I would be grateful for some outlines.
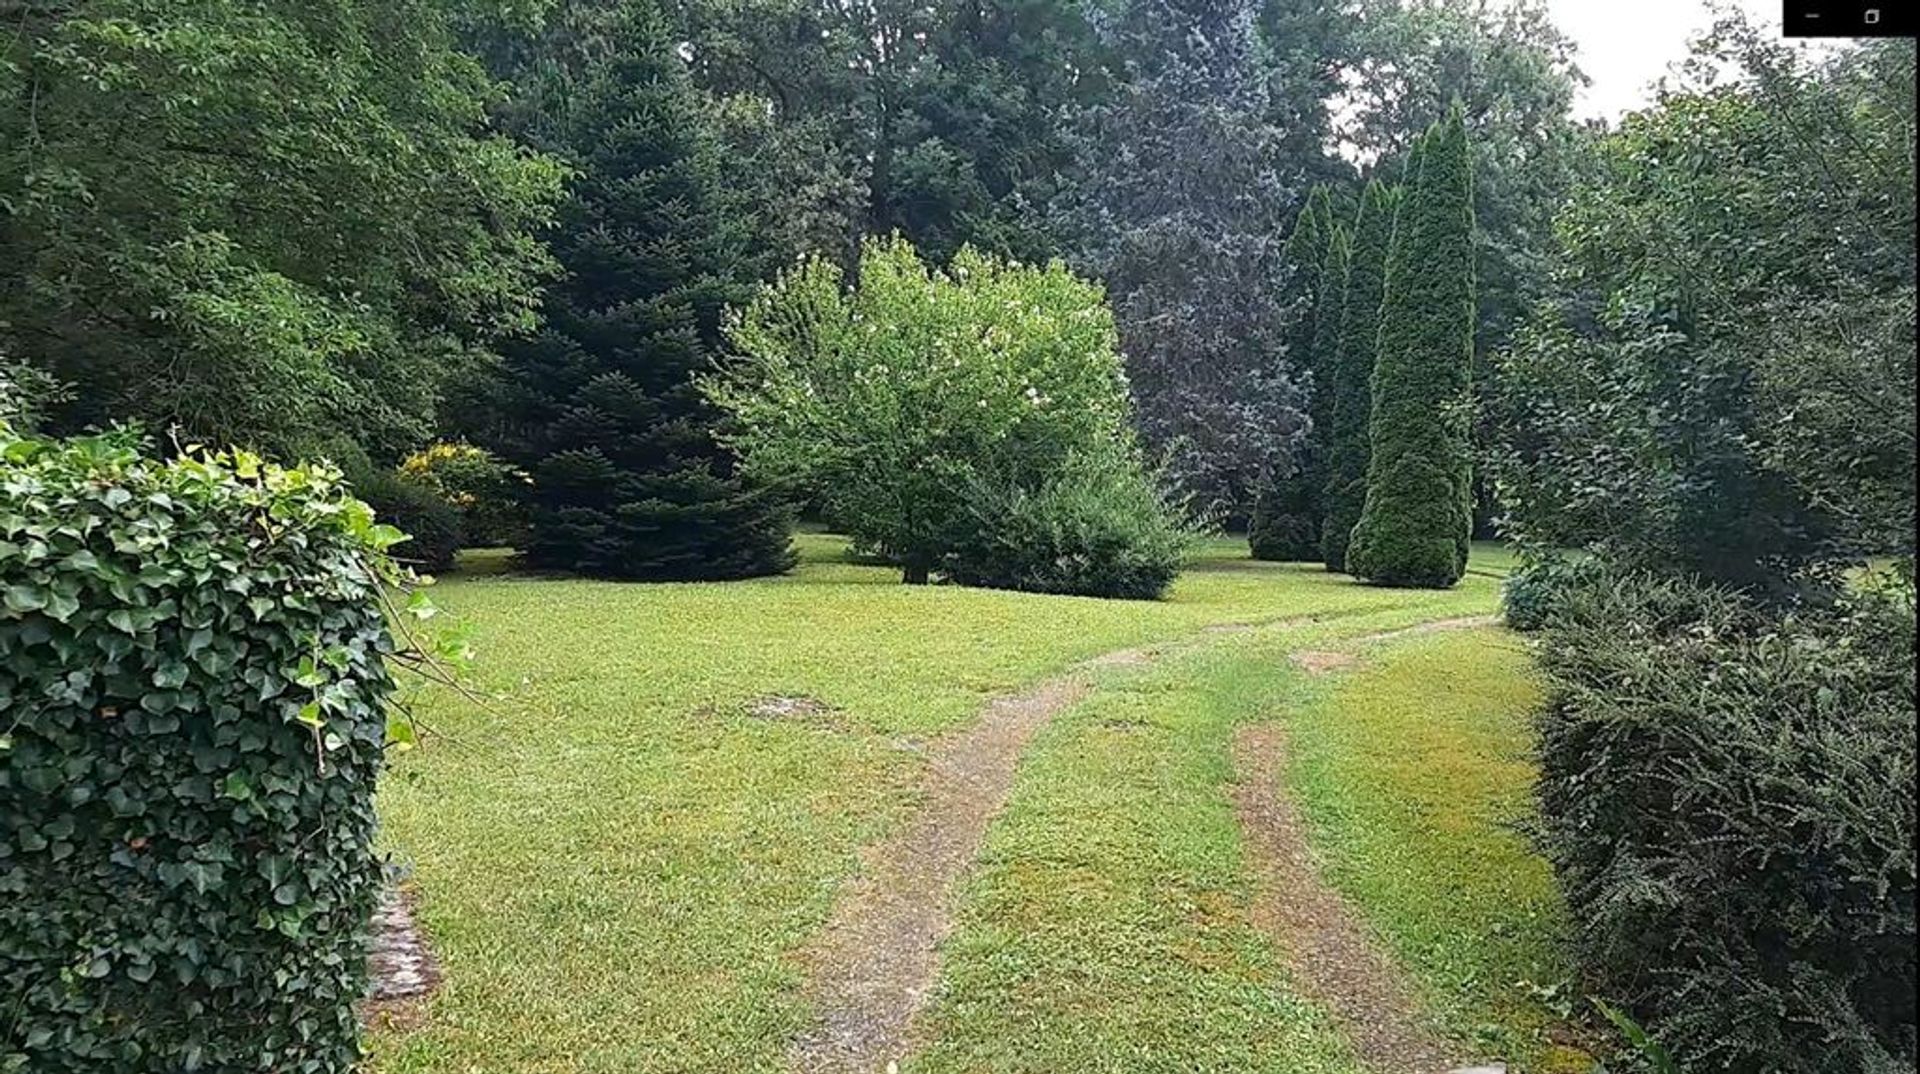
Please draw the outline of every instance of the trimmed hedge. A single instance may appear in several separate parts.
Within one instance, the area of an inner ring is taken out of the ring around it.
[[[373,796],[386,742],[390,639],[379,588],[397,576],[381,550],[401,535],[375,522],[330,469],[282,469],[241,453],[151,461],[124,432],[63,442],[22,439],[0,427],[0,711],[0,1019],[0,1070],[38,1074],[201,1071],[345,1074],[360,1056],[353,1005],[365,989],[364,931],[379,884]]]
[[[1466,566],[1471,534],[1470,377],[1475,317],[1473,214],[1469,152],[1461,109],[1457,105],[1423,137],[1409,168],[1406,191],[1397,214],[1387,266],[1376,360],[1371,386],[1370,451],[1364,505],[1345,554],[1347,571],[1372,583],[1397,586],[1445,588],[1457,583]]]
[[[1575,922],[1578,955],[1598,994],[1621,1003],[1692,1072],[1867,1074],[1912,1070],[1915,1059],[1915,743],[1914,610],[1911,586],[1859,595],[1836,610],[1782,617],[1727,589],[1582,569],[1584,577],[1556,599],[1540,649],[1550,695],[1540,717],[1542,840]]]

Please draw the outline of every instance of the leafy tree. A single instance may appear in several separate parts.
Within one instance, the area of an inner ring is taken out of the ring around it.
[[[1077,278],[1058,262],[1034,269],[962,249],[946,271],[931,269],[898,237],[867,242],[855,288],[842,291],[843,272],[818,256],[784,274],[733,318],[728,335],[738,356],[704,383],[706,394],[735,419],[727,436],[750,473],[815,489],[831,518],[857,541],[901,562],[907,583],[924,583],[971,523],[971,492],[980,482],[1038,492],[1044,479],[1087,451],[1129,443],[1126,382],[1112,320],[1098,287]]]
[[[1082,5],[1046,0],[875,0],[833,5],[801,0],[695,0],[680,6],[700,83],[729,104],[726,114],[739,123],[737,146],[765,167],[741,176],[759,192],[756,201],[781,228],[802,234],[803,242],[784,251],[837,251],[854,270],[860,235],[902,232],[931,258],[946,260],[963,244],[1032,260],[1055,252],[1043,211],[1070,159],[1058,119],[1063,108],[1097,99],[1107,86],[1106,66]]]
[[[1361,60],[1359,49],[1365,38],[1348,5],[1316,0],[1260,0],[1256,10],[1258,53],[1268,107],[1268,119],[1280,133],[1283,167],[1310,180],[1344,187],[1354,179],[1354,166],[1343,157],[1327,150],[1337,136],[1333,108],[1350,91],[1341,75]]]
[[[1471,464],[1468,413],[1472,351],[1473,277],[1473,216],[1469,151],[1462,112],[1457,108],[1428,132],[1407,179],[1407,194],[1398,211],[1387,267],[1377,356],[1371,385],[1370,456],[1364,505],[1348,546],[1347,568],[1357,576],[1382,585],[1451,587],[1465,570],[1471,534]]]
[[[479,66],[454,48],[446,5],[419,0],[258,0],[76,0],[10,5],[0,60],[0,240],[0,349],[53,372],[75,390],[50,416],[56,430],[130,416],[181,428],[186,438],[249,444],[282,454],[367,450],[390,457],[429,437],[437,397],[452,373],[486,362],[499,339],[532,328],[538,286],[551,264],[533,235],[559,194],[559,168],[486,131],[484,107],[496,90]]]
[[[1499,461],[1501,495],[1518,536],[1535,546],[1581,545],[1632,568],[1699,575],[1757,593],[1793,598],[1834,584],[1829,569],[1868,552],[1911,552],[1913,527],[1913,45],[1877,42],[1814,67],[1735,18],[1702,42],[1701,72],[1599,144],[1600,168],[1560,216],[1563,244],[1553,298],[1542,303],[1501,363],[1498,420],[1506,432]]]
[[[527,559],[538,566],[641,580],[733,578],[780,572],[791,566],[789,509],[775,490],[741,481],[711,432],[717,417],[692,383],[718,341],[722,309],[749,294],[742,278],[743,232],[720,191],[718,146],[668,27],[650,0],[623,0],[616,4],[573,3],[563,7],[549,29],[560,64],[528,85],[539,97],[527,137],[573,164],[578,174],[551,242],[568,275],[549,295],[547,329],[507,355],[518,429],[504,446],[532,478]]]
[[[1375,366],[1386,265],[1400,189],[1375,181],[1367,184],[1356,221],[1343,306],[1340,344],[1332,368],[1328,414],[1326,484],[1323,501],[1322,557],[1329,570],[1345,571],[1348,543],[1363,511],[1370,460],[1371,381]]]
[[[1278,254],[1281,214],[1295,202],[1293,182],[1279,168],[1280,133],[1271,124],[1256,55],[1253,13],[1247,0],[1140,0],[1101,24],[1121,88],[1073,117],[1082,166],[1059,205],[1059,222],[1081,266],[1104,281],[1112,298],[1147,445],[1168,455],[1172,476],[1201,499],[1226,506],[1241,503],[1274,472],[1286,472],[1295,441],[1305,431],[1304,394],[1285,354],[1287,263]]]

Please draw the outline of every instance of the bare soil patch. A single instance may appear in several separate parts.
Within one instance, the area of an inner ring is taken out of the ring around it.
[[[367,1025],[410,1029],[423,1019],[425,1000],[442,983],[441,969],[416,922],[417,896],[411,888],[390,880],[383,888],[370,923],[370,941],[368,957],[369,993],[360,1005],[360,1020]]]
[[[1409,627],[1362,636],[1353,640],[1350,644],[1361,645],[1393,640],[1409,636],[1443,631],[1474,628],[1493,624],[1498,620],[1491,616],[1477,616],[1432,621]],[[1361,662],[1357,654],[1344,650],[1301,650],[1290,654],[1290,661],[1312,675],[1321,675],[1355,666]]]

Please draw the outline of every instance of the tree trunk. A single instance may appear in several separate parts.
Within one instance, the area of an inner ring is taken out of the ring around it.
[[[904,564],[903,577],[903,583],[910,585],[924,585],[929,584],[930,574],[930,565],[923,561],[909,560]]]

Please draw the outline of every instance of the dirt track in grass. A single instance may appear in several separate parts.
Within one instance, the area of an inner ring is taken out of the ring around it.
[[[923,1007],[937,979],[937,946],[952,929],[952,898],[962,875],[978,854],[988,825],[1007,802],[1021,750],[1048,720],[1086,696],[1092,686],[1084,674],[1070,674],[990,703],[976,723],[935,743],[930,749],[923,801],[913,819],[893,837],[864,852],[860,877],[837,905],[828,926],[807,953],[809,998],[820,1016],[815,1026],[796,1040],[790,1052],[791,1066],[808,1074],[878,1074],[906,1056],[913,1017]],[[1151,661],[1151,650],[1130,648],[1089,662],[1098,666],[1126,666]]]
[[[921,804],[910,822],[893,837],[863,852],[860,876],[837,903],[828,925],[803,955],[808,977],[806,996],[817,1013],[816,1023],[789,1048],[789,1066],[806,1074],[882,1074],[913,1051],[914,1018],[925,1007],[938,978],[938,945],[952,930],[955,891],[980,851],[988,826],[1006,804],[1022,752],[1035,733],[1053,717],[1086,697],[1093,687],[1087,671],[1147,666],[1169,653],[1198,643],[1204,636],[1297,625],[1318,618],[1310,616],[1264,624],[1233,623],[1209,625],[1195,638],[1104,653],[1025,691],[990,702],[976,723],[931,745]]]
[[[1216,625],[1187,641],[1104,653],[1028,690],[990,702],[976,722],[931,744],[920,806],[900,832],[863,852],[859,877],[837,902],[827,926],[802,955],[816,1022],[789,1047],[789,1065],[802,1074],[884,1074],[915,1051],[914,1024],[939,979],[938,948],[953,927],[954,895],[983,844],[988,827],[1007,803],[1022,751],[1045,723],[1091,693],[1089,670],[1140,667],[1216,634],[1297,626],[1318,616],[1269,623]],[[1237,768],[1236,807],[1262,876],[1255,921],[1282,942],[1309,992],[1336,1013],[1365,1060],[1392,1074],[1432,1074],[1449,1069],[1443,1044],[1415,1021],[1416,1005],[1396,967],[1380,952],[1311,863],[1299,819],[1279,788],[1281,742],[1278,727],[1248,728],[1234,743]],[[1355,639],[1359,645],[1419,633],[1484,625],[1486,616],[1436,621]],[[1353,662],[1347,653],[1299,653],[1294,660],[1316,673]]]
[[[1252,911],[1254,924],[1276,941],[1301,991],[1333,1013],[1364,1063],[1384,1074],[1437,1074],[1454,1068],[1445,1043],[1419,1021],[1417,1002],[1403,973],[1377,946],[1340,895],[1320,877],[1309,850],[1302,819],[1280,786],[1284,762],[1284,736],[1278,725],[1266,724],[1241,729],[1234,739],[1234,759],[1238,779],[1233,792],[1236,813],[1246,838],[1258,881]]]
[[[1242,728],[1234,737],[1234,805],[1258,879],[1252,912],[1256,925],[1276,941],[1303,992],[1332,1012],[1366,1065],[1385,1074],[1434,1074],[1461,1069],[1451,1047],[1421,1020],[1419,1004],[1406,974],[1380,948],[1343,897],[1322,878],[1309,848],[1304,822],[1283,786],[1287,744],[1282,726],[1270,723]],[[1353,647],[1421,634],[1486,626],[1495,618],[1478,616],[1438,620],[1356,638],[1337,650],[1296,650],[1289,657],[1310,674],[1323,674],[1359,663]]]

